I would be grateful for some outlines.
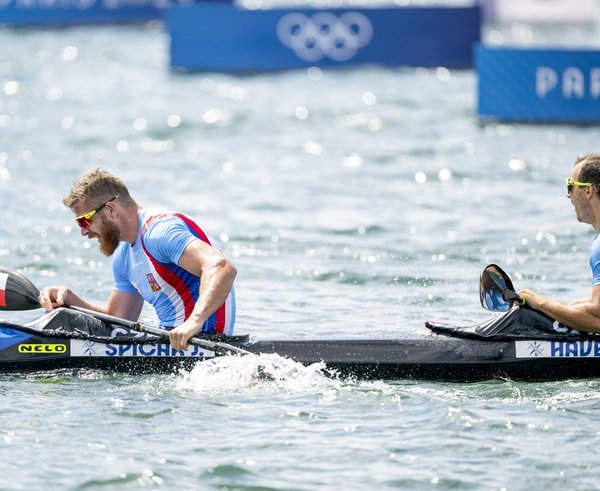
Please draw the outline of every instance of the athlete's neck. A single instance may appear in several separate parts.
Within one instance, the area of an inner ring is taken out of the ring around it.
[[[122,212],[118,219],[119,223],[119,228],[121,232],[121,240],[129,243],[133,245],[136,243],[138,236],[140,215],[143,209],[138,205],[136,204],[129,207],[122,207]]]

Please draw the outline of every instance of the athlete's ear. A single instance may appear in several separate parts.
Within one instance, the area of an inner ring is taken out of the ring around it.
[[[118,209],[116,203],[112,202],[110,202],[105,205],[110,216],[111,217],[115,217],[117,213]]]
[[[586,197],[588,198],[592,198],[596,193],[595,186],[587,186],[585,187]]]

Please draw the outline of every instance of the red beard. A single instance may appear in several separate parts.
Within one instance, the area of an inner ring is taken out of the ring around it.
[[[103,221],[101,230],[100,234],[94,234],[92,238],[94,237],[98,237],[100,251],[106,256],[112,256],[116,250],[120,242],[120,233],[118,228],[113,223],[109,222]]]

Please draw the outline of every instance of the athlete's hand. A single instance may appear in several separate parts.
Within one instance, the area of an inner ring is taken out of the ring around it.
[[[530,290],[526,289],[521,289],[518,293],[526,302],[527,305],[534,309],[539,309],[539,301],[542,297],[536,293]]]
[[[52,286],[50,287],[46,287],[42,289],[39,295],[39,301],[41,306],[48,311],[51,311],[56,308],[61,307],[66,305],[69,297],[73,296],[73,292],[66,286]]]
[[[198,326],[195,322],[193,322],[189,319],[183,323],[169,332],[170,343],[173,348],[185,350],[188,346],[188,340],[197,334],[201,329],[202,325]]]

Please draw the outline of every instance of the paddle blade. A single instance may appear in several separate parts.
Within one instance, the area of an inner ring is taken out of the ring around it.
[[[28,310],[41,308],[38,300],[39,290],[29,280],[22,275],[12,270],[0,266],[0,310],[8,310],[12,311],[23,310]]]
[[[512,293],[518,297],[514,292],[514,288],[510,277],[498,266],[494,264],[489,264],[483,271],[480,278],[480,300],[482,307],[490,311],[501,312],[505,312],[510,310],[514,301],[518,299],[512,297],[508,299],[507,294]]]

